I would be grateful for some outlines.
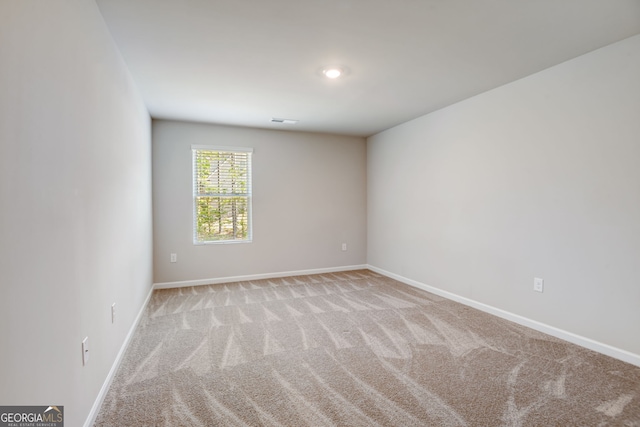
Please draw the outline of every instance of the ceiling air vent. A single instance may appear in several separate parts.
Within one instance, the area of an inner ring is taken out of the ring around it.
[[[290,119],[276,118],[271,118],[271,123],[291,124],[295,124],[299,121],[297,120]]]

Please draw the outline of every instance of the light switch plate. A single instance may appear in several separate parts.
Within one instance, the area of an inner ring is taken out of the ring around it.
[[[83,365],[84,367],[87,363],[89,359],[88,337],[85,337],[82,342],[82,359]]]

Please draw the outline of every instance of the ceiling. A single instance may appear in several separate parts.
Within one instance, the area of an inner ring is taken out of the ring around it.
[[[198,0],[95,0],[139,88],[152,117],[244,126],[367,136],[631,36],[640,33],[640,0]],[[331,81],[318,70],[334,63],[348,68],[348,75]],[[271,117],[298,120],[297,124],[270,124]]]

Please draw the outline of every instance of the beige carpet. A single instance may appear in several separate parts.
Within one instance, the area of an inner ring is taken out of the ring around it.
[[[97,426],[640,426],[640,368],[627,364],[400,283],[367,270],[340,273],[304,276],[155,291],[97,418]]]

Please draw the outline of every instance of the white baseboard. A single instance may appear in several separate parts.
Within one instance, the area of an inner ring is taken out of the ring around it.
[[[84,424],[84,427],[92,427],[96,420],[98,414],[115,375],[133,335],[151,298],[153,291],[153,286],[149,292],[130,329],[105,380],[101,389]]]
[[[348,271],[362,269],[367,269],[368,265],[354,265],[347,266],[327,268],[292,271],[259,274],[239,276],[230,276],[226,277],[170,282],[154,283],[154,289],[162,289],[186,287],[204,285],[226,283],[242,281],[257,280],[283,277],[307,275]]]
[[[496,316],[564,340],[583,347],[626,362],[640,367],[640,355],[636,354],[563,330],[516,314],[448,292],[384,270],[371,265],[367,265],[368,269],[406,284],[483,311]]]

